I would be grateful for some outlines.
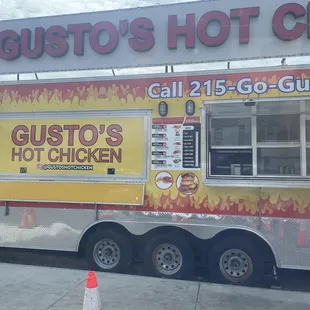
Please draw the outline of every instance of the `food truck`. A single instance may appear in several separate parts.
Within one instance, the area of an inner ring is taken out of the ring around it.
[[[8,247],[81,252],[92,268],[103,271],[123,271],[135,260],[143,260],[146,273],[171,278],[184,278],[190,275],[198,262],[206,267],[214,280],[223,283],[250,285],[260,281],[266,270],[279,268],[310,269],[309,219],[310,215],[310,67],[285,65],[283,61],[275,66],[269,67],[122,76],[1,82],[0,129],[0,201],[2,212],[0,219],[0,246]],[[251,6],[250,2],[240,1],[239,8],[229,8],[225,1],[169,5],[127,10],[13,21],[3,26],[12,28],[0,32],[1,45],[0,60],[2,73],[63,70],[101,68],[112,66],[134,66],[133,59],[144,65],[156,65],[163,49],[154,47],[156,30],[168,25],[166,59],[160,59],[164,65],[200,61],[205,57],[206,61],[227,59],[227,45],[232,47],[232,59],[252,58],[249,51],[257,41],[249,41],[249,33],[232,28],[233,35],[240,39],[236,41],[223,31],[236,20],[244,25],[243,15],[256,21],[252,26],[254,34],[265,29],[270,42],[276,43],[270,49],[258,51],[266,57],[297,55],[296,49],[306,49],[307,25],[297,22],[288,31],[283,23],[284,17],[306,18],[307,2],[286,3],[275,1],[267,7]],[[114,44],[128,34],[129,28],[133,37],[128,39],[130,51],[127,58],[114,58],[124,55]],[[220,33],[212,36],[202,30],[213,20],[220,22]],[[194,18],[198,21],[197,32],[200,42],[196,44],[190,33]],[[99,28],[110,34],[108,43],[98,41]],[[34,49],[24,42],[31,34],[37,34]],[[168,15],[168,24],[156,21],[161,11]],[[187,26],[180,26],[175,13],[179,11]],[[202,46],[213,49],[213,55],[203,56]],[[83,34],[89,35],[89,44],[81,40]],[[119,18],[118,29],[111,21]],[[103,64],[96,63],[97,57],[103,57]],[[270,30],[265,20],[269,16]],[[279,51],[285,45],[287,52]],[[95,24],[81,23],[88,20]]]

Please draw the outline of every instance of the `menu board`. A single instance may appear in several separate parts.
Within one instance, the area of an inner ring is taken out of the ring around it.
[[[200,117],[174,117],[172,118],[154,118],[152,125],[152,170],[196,170],[200,168],[200,144],[201,130]]]

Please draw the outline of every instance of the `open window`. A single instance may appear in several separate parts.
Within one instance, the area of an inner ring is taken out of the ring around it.
[[[211,175],[247,175],[252,174],[252,158],[251,135],[251,117],[232,117],[230,118],[214,118],[210,119],[211,131],[210,129],[211,136],[210,157]]]
[[[213,186],[265,186],[310,187],[310,101],[300,100],[291,100],[289,101],[273,101],[257,102],[249,105],[242,102],[232,103],[214,103],[206,105],[205,135],[206,139],[206,176],[205,184]]]

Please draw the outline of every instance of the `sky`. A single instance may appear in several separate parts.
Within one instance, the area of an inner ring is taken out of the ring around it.
[[[76,0],[8,0],[6,1],[2,0],[0,3],[0,20],[8,20],[12,19],[66,14],[119,9],[125,8],[146,6],[151,5],[161,5],[171,3],[182,2],[184,1],[164,0]],[[95,71],[66,72],[56,73],[38,73],[39,79],[74,77],[93,76],[103,76],[112,75],[111,70],[99,70]],[[236,61],[231,63],[231,68],[254,67],[259,67],[280,65],[282,59],[269,59],[265,60]],[[202,70],[209,70],[226,69],[228,63],[213,63],[209,64],[186,65],[174,66],[174,72],[178,72]],[[140,68],[115,70],[116,75],[140,74],[153,73],[164,73],[165,67],[154,67],[152,68]],[[292,57],[287,59],[287,64],[291,65],[309,63],[309,57]],[[16,75],[1,75],[0,80],[16,80]],[[35,78],[34,74],[20,74],[20,80]],[[232,1],[230,0],[221,0],[224,1]],[[189,2],[190,0],[185,1]]]

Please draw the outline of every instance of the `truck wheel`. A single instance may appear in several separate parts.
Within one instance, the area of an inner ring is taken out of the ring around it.
[[[212,248],[208,258],[210,275],[215,282],[226,284],[233,284],[245,286],[249,286],[258,284],[262,278],[264,270],[264,261],[261,254],[258,249],[255,248],[249,239],[235,236],[236,237],[229,237],[220,241],[217,241],[214,247]]]
[[[188,242],[183,236],[175,236],[159,235],[150,240],[145,249],[144,263],[148,273],[152,275],[161,277],[170,278],[184,278],[188,277],[192,273],[194,262],[193,251]]]
[[[131,242],[128,236],[122,233],[112,230],[101,230],[96,233],[89,236],[88,241],[85,247],[86,259],[90,268],[95,270],[109,272],[119,272],[123,271],[130,265],[132,258],[132,249]]]

